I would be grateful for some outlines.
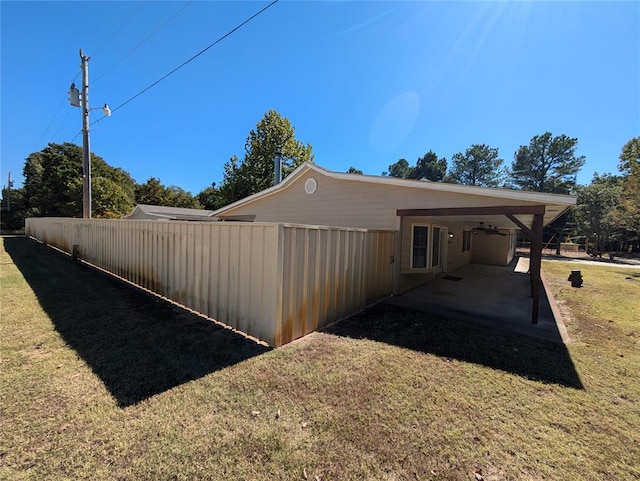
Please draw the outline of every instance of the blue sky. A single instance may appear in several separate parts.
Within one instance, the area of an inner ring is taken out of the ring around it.
[[[616,172],[621,147],[631,138],[640,135],[640,2],[315,2],[281,1],[177,72],[91,127],[91,149],[111,165],[124,168],[140,183],[152,177],[195,193],[222,179],[224,163],[234,154],[242,157],[247,134],[270,108],[290,119],[298,139],[313,146],[316,164],[340,172],[353,166],[376,176],[401,157],[413,162],[430,149],[446,159],[478,142],[497,148],[508,166],[516,149],[545,131],[579,138],[577,153],[588,160],[577,180],[588,184],[594,172]],[[96,108],[107,102],[113,110],[255,13],[270,2],[1,2],[1,186],[6,184],[8,170],[20,186],[25,157],[52,142],[81,142],[81,110],[68,105],[67,91],[72,79],[80,85],[79,48],[89,55],[90,105]],[[98,109],[91,114],[93,122],[103,116]]]

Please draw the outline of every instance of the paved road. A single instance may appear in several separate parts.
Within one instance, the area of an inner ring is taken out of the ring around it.
[[[590,265],[595,265],[607,267],[621,267],[635,269],[640,269],[640,261],[638,261],[627,259],[623,259],[611,261],[603,259],[604,260],[591,260],[576,258],[559,257],[549,256],[543,256],[543,261],[556,262],[563,262]]]

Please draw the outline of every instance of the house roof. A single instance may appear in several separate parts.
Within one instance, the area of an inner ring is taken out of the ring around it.
[[[124,219],[128,219],[133,220],[138,219],[161,220],[177,220],[200,221],[205,221],[210,222],[214,220],[211,215],[214,211],[209,210],[184,208],[161,206],[142,204],[138,204],[130,214],[122,217]]]
[[[222,218],[233,215],[233,210],[241,206],[246,206],[287,189],[295,183],[297,179],[311,171],[327,177],[352,182],[360,182],[374,184],[392,185],[410,189],[420,189],[433,192],[447,192],[495,198],[499,203],[500,199],[507,201],[511,204],[515,201],[521,201],[525,204],[535,204],[548,206],[544,218],[544,223],[548,224],[558,217],[571,206],[576,204],[576,196],[534,192],[510,189],[482,187],[418,180],[404,179],[392,177],[341,173],[328,170],[311,163],[305,162],[284,179],[281,183],[228,205],[213,212],[212,217]],[[503,218],[505,216],[493,216],[484,220],[489,224],[493,220],[493,225],[498,225],[505,222],[496,221],[496,217]],[[514,228],[513,224],[508,219],[503,227]],[[474,222],[482,219],[473,215]]]

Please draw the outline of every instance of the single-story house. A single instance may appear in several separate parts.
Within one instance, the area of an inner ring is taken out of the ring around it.
[[[123,219],[134,220],[158,220],[167,221],[171,220],[192,221],[200,221],[209,222],[213,221],[212,215],[214,211],[201,209],[182,208],[142,204],[138,204],[130,214],[122,217]]]
[[[279,184],[215,211],[210,215],[220,221],[283,222],[396,231],[397,235],[396,250],[396,293],[402,292],[430,280],[438,273],[452,271],[471,263],[506,265],[514,258],[517,231],[522,227],[514,222],[509,216],[528,227],[532,225],[535,214],[539,212],[544,226],[548,224],[577,202],[573,196],[461,185],[428,181],[332,172],[310,163],[304,163]]]
[[[530,238],[532,246],[531,269],[535,312],[539,286],[543,226],[551,222],[576,203],[574,196],[472,186],[417,180],[332,172],[311,163],[303,163],[279,184],[215,211],[210,216],[220,221],[280,222],[395,231],[396,235],[393,275],[393,294],[399,294],[433,279],[439,273],[452,271],[471,263],[506,265],[514,258],[517,232],[521,229]],[[534,312],[534,323],[538,315]]]

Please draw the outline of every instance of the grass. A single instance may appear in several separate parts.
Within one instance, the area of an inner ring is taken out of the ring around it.
[[[581,289],[571,288],[566,279],[573,265],[545,262],[544,272],[567,315],[566,325],[574,342],[567,347],[381,305],[274,351],[263,347],[207,320],[137,290],[26,238],[5,238],[1,256],[0,478],[9,480],[74,479],[175,479],[470,480],[479,469],[487,480],[628,480],[640,478],[640,381],[639,272],[621,267],[580,266],[586,283]]]

